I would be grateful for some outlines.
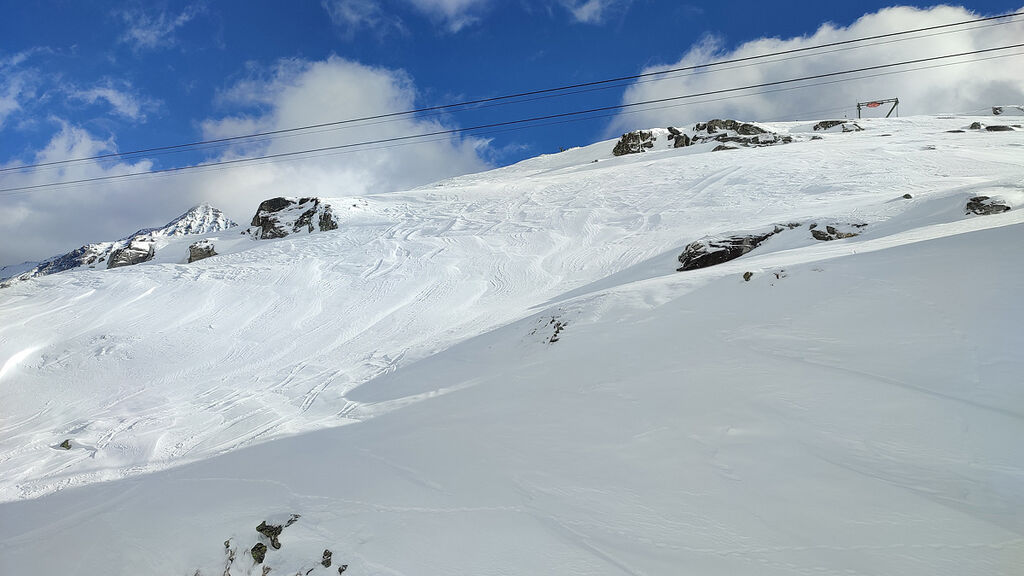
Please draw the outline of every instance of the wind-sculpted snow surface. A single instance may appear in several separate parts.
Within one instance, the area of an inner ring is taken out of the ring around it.
[[[1024,232],[1022,132],[948,134],[974,118],[862,120],[863,131],[715,155],[694,146],[613,158],[609,141],[402,193],[328,199],[339,228],[292,238],[217,244],[218,256],[189,264],[151,262],[108,272],[73,272],[22,283],[0,293],[0,485],[5,504],[0,505],[0,573],[222,574],[226,539],[243,551],[255,545],[259,520],[301,515],[262,564],[281,573],[313,567],[326,548],[353,574],[806,574],[810,573],[1014,575],[1024,554],[1024,412],[1020,386],[1024,273],[999,247],[1018,245]],[[860,235],[819,242],[805,225],[773,235],[738,258],[698,270],[675,272],[682,247],[702,238],[773,227],[778,222],[863,223]],[[995,215],[965,214],[965,203],[982,195],[1011,208]],[[812,134],[811,123],[763,125],[778,134]],[[147,472],[151,474],[49,494],[58,489]],[[261,573],[240,551],[238,574]]]

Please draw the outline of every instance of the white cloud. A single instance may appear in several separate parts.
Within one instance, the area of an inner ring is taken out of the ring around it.
[[[0,130],[3,129],[8,118],[22,110],[26,102],[32,100],[35,96],[38,79],[38,71],[21,66],[33,53],[42,49],[34,49],[16,53],[7,57],[0,57]]]
[[[350,39],[361,29],[369,29],[383,35],[393,31],[404,32],[405,28],[400,18],[385,12],[378,0],[322,0],[321,5],[327,12],[334,25],[341,31],[343,35]]]
[[[588,24],[599,24],[603,23],[610,13],[627,10],[633,0],[559,0],[563,7],[567,9],[576,21]]]
[[[992,104],[1024,102],[1024,55],[845,82],[618,116],[609,129],[610,134],[643,127],[687,123],[721,117],[749,120],[808,119],[829,116],[856,115],[855,102],[899,97],[901,115],[987,110]],[[1020,43],[1024,35],[1024,21],[1009,24],[982,27],[960,32],[932,35],[914,40],[884,43],[801,58],[791,58],[741,67],[725,66],[712,73],[680,76],[655,82],[637,82],[626,91],[624,102],[635,102],[693,94],[902,61]],[[813,35],[788,39],[762,38],[744,43],[733,50],[724,50],[722,40],[704,37],[679,60],[667,65],[648,68],[644,72],[691,66],[719,60],[739,58],[972,19],[978,16],[960,7],[940,6],[932,8],[893,7],[863,16],[847,28],[823,24]]]
[[[276,196],[346,196],[406,189],[450,176],[486,169],[487,142],[481,139],[452,137],[425,143],[330,155],[316,158],[136,179],[113,180],[66,189],[41,189],[27,193],[1,194],[4,226],[0,227],[0,266],[43,258],[71,250],[85,243],[117,239],[142,227],[162,225],[198,202],[208,202],[225,210],[234,221],[248,222],[260,201]],[[251,67],[248,75],[225,89],[218,99],[222,106],[242,111],[203,122],[204,137],[215,138],[407,110],[416,107],[413,79],[399,71],[368,67],[333,56],[323,61],[284,60],[269,68]],[[215,161],[251,154],[271,154],[443,130],[452,127],[438,118],[415,119],[402,117],[385,121],[216,149]],[[5,188],[150,170],[150,160],[78,163],[29,173],[6,173],[2,180]],[[26,164],[92,156],[116,150],[114,139],[102,140],[67,122],[59,122],[59,133]]]
[[[400,17],[390,10],[379,0],[321,0],[322,5],[335,25],[350,39],[359,29],[369,29],[383,35],[389,32],[407,33],[407,29]],[[481,13],[491,4],[493,0],[400,0],[440,25],[444,30],[454,33],[479,21]]]
[[[201,13],[203,9],[195,4],[187,7],[178,15],[171,14],[163,10],[157,11],[145,11],[141,9],[127,10],[119,13],[127,28],[120,40],[130,45],[137,51],[164,48],[172,46],[176,41],[175,32]]]
[[[73,100],[77,100],[90,104],[105,102],[111,107],[115,114],[132,121],[145,122],[147,113],[156,109],[160,105],[157,101],[135,93],[131,84],[126,81],[115,82],[111,79],[107,79],[94,86],[85,89],[71,88],[67,89],[68,97]]]

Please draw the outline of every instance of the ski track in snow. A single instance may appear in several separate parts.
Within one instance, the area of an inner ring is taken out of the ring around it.
[[[771,246],[704,274],[708,278],[744,269],[787,266],[1018,221],[1018,211],[989,219],[907,223],[908,230],[875,237],[875,228],[921,201],[946,202],[955,209],[975,191],[1022,182],[1019,154],[1004,143],[1019,134],[944,134],[967,120],[870,121],[864,133],[826,135],[828,147],[813,141],[719,155],[665,150],[611,160],[606,143],[531,160],[486,174],[465,176],[408,192],[366,196],[366,205],[340,214],[340,231],[252,244],[248,249],[190,265],[165,263],[108,271],[78,271],[39,279],[0,292],[0,404],[6,407],[0,418],[0,500],[36,497],[67,486],[115,478],[215,455],[273,437],[354,422],[436,394],[418,394],[367,407],[345,397],[361,384],[476,335],[520,319],[572,292],[706,235],[809,219],[862,220],[871,224],[862,238],[771,252]],[[937,142],[943,147],[976,146],[971,153],[940,155],[922,148]],[[77,444],[71,454],[52,448],[67,436]],[[694,279],[665,283],[666,296]],[[672,275],[674,262],[667,258],[657,276]],[[907,190],[917,197],[913,202],[890,202]],[[877,138],[882,131],[894,133],[883,142]],[[860,159],[851,171],[848,157]]]

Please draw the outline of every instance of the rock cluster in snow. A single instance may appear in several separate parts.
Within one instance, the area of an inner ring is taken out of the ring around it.
[[[829,224],[819,229],[818,223],[812,223],[808,226],[813,238],[820,241],[829,241],[854,237],[860,234],[859,229],[868,225],[866,224]]]
[[[799,227],[800,223],[791,223],[784,225],[775,225],[772,229],[762,232],[750,234],[705,238],[688,244],[678,258],[681,265],[677,270],[685,271],[708,267],[737,258],[751,251],[772,236],[785,230]]]
[[[978,196],[970,198],[965,207],[966,211],[965,214],[988,215],[997,214],[1011,210],[1010,206],[1001,203],[987,196]]]
[[[311,197],[297,198],[277,197],[262,202],[252,220],[247,233],[256,239],[281,238],[295,233],[333,230],[338,228],[338,222],[335,217],[331,205],[319,198]]]
[[[835,131],[842,132],[852,132],[863,131],[863,128],[856,123],[848,120],[827,120],[819,122],[813,126],[813,130],[827,132]]]
[[[720,144],[713,150],[733,149],[738,146],[747,147],[767,146],[792,142],[792,136],[783,136],[751,123],[745,123],[729,119],[714,119],[704,123],[698,123],[685,130],[670,126],[665,129],[639,130],[623,134],[612,151],[615,156],[641,152],[655,148],[663,136],[665,144],[662,148],[678,148],[701,144],[716,142]]]

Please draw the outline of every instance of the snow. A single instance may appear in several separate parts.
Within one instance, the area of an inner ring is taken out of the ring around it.
[[[257,542],[256,524],[301,515],[264,564],[280,574],[328,574],[349,563],[347,574],[1016,574],[1024,555],[1024,391],[1020,389],[1024,272],[1012,250],[1024,232],[1024,133],[951,132],[978,118],[861,119],[862,133],[827,133],[811,142],[805,122],[762,125],[796,140],[789,145],[714,153],[697,147],[654,150],[613,159],[609,141],[401,193],[329,199],[340,229],[277,240],[255,240],[232,231],[208,234],[220,255],[184,265],[192,238],[168,239],[151,262],[114,270],[77,270],[20,283],[0,292],[0,574],[222,574],[227,538],[237,553],[231,574],[261,574],[245,551]],[[759,229],[799,221],[741,258],[705,269],[675,273],[681,247],[702,237]],[[819,243],[807,227],[809,223],[868,223],[856,237]],[[999,199],[1014,209],[992,216],[965,215],[965,201],[980,194]],[[334,568],[318,566],[324,548],[334,551]]]

